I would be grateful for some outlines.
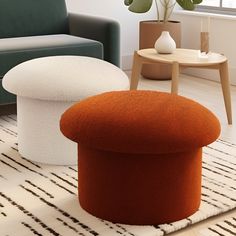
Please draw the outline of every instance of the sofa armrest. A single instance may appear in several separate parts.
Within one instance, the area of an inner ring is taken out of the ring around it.
[[[77,14],[73,13],[68,13],[69,21],[70,34],[73,35],[99,41],[103,43],[104,51],[104,60],[105,60],[117,66],[120,66],[120,28],[118,22],[108,19],[103,18],[84,15]]]

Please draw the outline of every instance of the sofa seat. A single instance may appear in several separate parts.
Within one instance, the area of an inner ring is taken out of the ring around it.
[[[24,37],[10,38],[6,38],[0,39],[0,65],[1,63],[0,72],[1,78],[7,71],[21,62],[35,58],[47,56],[58,55],[76,55],[89,56],[98,58],[103,59],[103,44],[97,41],[74,36],[65,34],[57,34],[55,35],[32,36]]]
[[[13,107],[15,102],[15,97],[2,88],[2,78],[10,69],[18,64],[28,60],[40,57],[62,55],[70,55],[94,57],[111,63],[119,67],[120,63],[120,27],[118,22],[111,19],[86,15],[82,15],[78,13],[71,13],[67,11],[66,4],[66,0],[42,0],[38,1],[34,0],[0,0],[0,91],[0,113],[8,114],[8,107]]]
[[[0,39],[0,78],[4,76],[5,73],[18,64],[28,60],[40,57],[59,55],[77,55],[93,57],[103,59],[103,47],[102,43],[97,41],[79,37],[65,34],[57,34],[53,35],[33,36],[24,37],[6,38]],[[7,103],[15,102],[15,96],[6,92],[6,91],[0,88],[0,98]],[[0,83],[0,87],[3,85]]]

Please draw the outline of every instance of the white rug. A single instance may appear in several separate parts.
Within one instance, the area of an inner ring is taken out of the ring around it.
[[[76,235],[87,236],[94,236],[98,235],[107,236],[161,236],[180,229],[210,217],[230,210],[236,207],[236,145],[234,144],[219,140],[208,147],[204,148],[203,171],[202,201],[199,211],[190,217],[180,221],[170,224],[143,226],[134,226],[115,224],[94,217],[82,210],[77,199],[77,167],[52,166],[33,163],[25,159],[18,154],[17,147],[17,135],[16,116],[5,116],[0,118],[0,235],[5,236],[52,235],[57,236],[61,235],[70,236]]]
[[[203,229],[200,231],[200,235],[203,236],[235,236],[236,234],[236,217],[232,217],[230,218],[225,220],[218,223],[214,225],[212,225],[205,229]]]

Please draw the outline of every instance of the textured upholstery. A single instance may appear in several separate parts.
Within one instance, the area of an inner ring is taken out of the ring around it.
[[[83,56],[59,55],[61,56],[55,56],[38,58],[24,62],[16,66],[6,73],[3,79],[3,87],[8,91],[19,96],[34,99],[51,101],[74,102],[79,101],[90,96],[110,91],[121,90],[128,90],[129,86],[129,80],[127,75],[119,68],[112,64],[100,59]]]
[[[67,14],[65,2],[64,0],[42,0],[38,1],[34,0],[0,0],[0,38],[5,38],[18,37],[38,35],[59,34],[68,33],[69,31]]]
[[[122,91],[106,93],[88,98],[72,106],[61,117],[60,126],[62,133],[70,139],[78,143],[78,170],[79,200],[82,207],[93,215],[110,221],[128,224],[161,224],[180,220],[196,212],[200,206],[201,188],[202,147],[216,140],[220,132],[220,124],[215,115],[207,109],[196,102],[180,96],[166,93],[151,91]]]
[[[39,57],[59,55],[80,55],[94,57],[106,60],[119,67],[120,59],[120,31],[118,23],[113,20],[75,14],[68,14],[66,8],[65,0],[42,0],[38,1],[34,0],[0,0],[0,89],[0,105],[15,102],[15,96],[9,94],[1,88],[2,78],[6,72],[16,65],[27,60]]]
[[[77,150],[77,145],[69,140],[65,140],[59,129],[59,122],[61,114],[69,107],[76,102],[93,95],[99,94],[103,92],[118,90],[127,90],[129,87],[129,81],[128,77],[121,69],[114,65],[103,60],[82,56],[61,55],[48,57],[38,58],[24,62],[16,66],[6,73],[3,79],[3,85],[6,90],[17,95],[17,112],[18,144],[18,150],[21,155],[29,160],[43,163],[61,165],[75,165],[77,162],[76,154]],[[56,44],[60,44],[60,38],[55,37]],[[75,42],[80,39],[75,38]],[[77,50],[76,45],[73,49]]]
[[[58,35],[53,35],[21,37],[6,39],[1,39],[0,50],[0,62],[1,66],[0,69],[0,73],[1,77],[11,68],[23,62],[31,59],[53,55],[74,55],[89,56],[99,58],[103,58],[103,46],[100,42],[70,35],[62,34],[56,34]]]
[[[78,149],[78,171],[79,201],[83,209],[96,216],[116,223],[148,225],[166,223],[176,221],[188,217],[198,210],[200,204],[201,186],[201,177],[202,149],[196,149],[189,151],[170,154],[133,154],[103,151],[90,148],[85,145],[79,144]]]
[[[118,66],[120,65],[120,33],[119,26],[118,22],[112,20],[108,21],[106,19],[97,17],[89,17],[85,15],[80,15],[71,13],[69,14],[70,34],[77,35],[81,37],[86,37],[92,39],[97,40],[103,43],[104,47],[104,60],[108,61]],[[86,27],[82,26],[86,25]]]
[[[166,153],[182,151],[201,147],[210,143],[219,135],[219,122],[209,110],[198,103],[177,95],[152,91],[147,92],[133,91],[116,92],[99,95],[78,103],[65,113],[65,119],[62,119],[62,128],[66,136],[74,141],[83,143],[93,148],[111,151],[131,153]],[[76,121],[78,116],[80,122]],[[84,135],[89,133],[93,135]],[[86,112],[89,108],[89,113]]]

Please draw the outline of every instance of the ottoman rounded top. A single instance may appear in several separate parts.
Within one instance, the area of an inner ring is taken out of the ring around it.
[[[74,105],[70,108],[61,116],[60,127],[63,134],[70,139],[92,148],[109,151],[131,153],[151,153],[149,154],[179,152],[204,146],[216,140],[220,132],[220,125],[218,120],[214,114],[206,108],[195,101],[176,95],[162,92],[150,91],[137,91],[121,91],[105,93],[88,98]]]
[[[19,96],[20,96],[44,100],[67,101],[77,101],[86,97],[104,92],[115,90],[124,90],[129,88],[129,81],[127,75],[122,70],[110,63],[96,58],[81,56],[51,56],[49,57],[44,57],[31,60],[21,63],[6,73],[3,79],[3,87],[8,91]]]

